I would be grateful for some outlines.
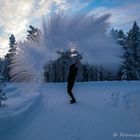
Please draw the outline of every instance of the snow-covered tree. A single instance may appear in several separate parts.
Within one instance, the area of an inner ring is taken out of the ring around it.
[[[0,59],[0,73],[1,73],[3,62],[1,58]]]
[[[118,30],[117,35],[117,40],[118,44],[122,46],[123,48],[125,46],[126,42],[126,36],[124,32],[122,31],[124,30]]]
[[[124,30],[118,30],[117,35],[117,43],[122,46],[123,50],[123,54],[122,59],[125,60],[126,46],[126,36],[124,32],[122,31]],[[125,78],[126,81],[126,71],[124,62],[118,71],[117,76],[116,74],[116,79],[120,80]]]
[[[88,79],[89,75],[88,77],[89,74],[89,71],[86,65],[83,65],[83,69],[82,82],[89,81]]]
[[[7,100],[5,88],[6,84],[5,79],[3,76],[0,76],[0,107],[2,102],[3,101]]]
[[[128,34],[126,47],[125,58],[125,69],[127,73],[128,77],[128,80],[136,80],[140,79],[140,29],[136,22],[135,21],[131,30],[130,30]]]
[[[15,37],[12,33],[11,36],[9,38],[9,43],[10,47],[9,45],[10,49],[9,50],[9,54],[11,58],[12,60],[12,58],[16,53],[16,42]]]
[[[10,66],[10,76],[12,77],[12,81],[20,81],[18,82],[25,81],[40,81],[41,78],[42,80],[42,73],[45,62],[44,57],[44,49],[41,42],[41,31],[37,28],[35,29],[31,26],[30,25],[31,31],[29,30],[27,32],[30,34],[28,35],[27,36],[27,40],[24,40],[24,42],[20,42],[16,45],[18,49],[17,52],[17,53],[13,58],[12,63]],[[36,30],[34,31],[31,30]]]
[[[40,42],[41,32],[38,28],[36,28],[31,25],[29,26],[29,30],[27,30],[28,33],[26,39],[28,40],[26,41],[32,44],[37,44]],[[36,46],[38,45],[34,45]]]
[[[16,48],[17,50],[15,37],[12,33],[11,36],[9,38],[9,50],[7,54],[5,56],[5,67],[4,74],[5,72],[4,76],[6,80],[6,81],[10,81],[11,79],[9,72],[10,72],[10,66],[12,62],[13,57],[16,55]]]
[[[109,34],[109,38],[113,39],[117,44],[118,34],[118,30],[113,28],[112,28]]]
[[[126,36],[124,32],[123,31],[123,30],[114,29],[114,27],[110,32],[109,37],[113,39],[115,42],[117,44],[121,46],[123,51],[122,59],[125,59],[126,47],[125,48],[126,44]],[[123,72],[125,68],[125,66],[124,65],[126,64],[121,64],[123,65],[118,69],[118,72],[117,72],[115,77],[112,77],[118,80],[121,80],[121,78],[124,73]]]
[[[15,41],[15,37],[12,33],[11,36],[9,38],[9,42],[10,48],[13,48],[15,44],[16,40]]]
[[[37,32],[37,28],[36,28],[31,25],[29,26],[29,30],[26,31],[29,33],[27,36],[31,36],[32,34],[36,34]]]
[[[5,65],[6,67],[5,59],[1,59],[0,57],[0,76],[3,76],[5,79],[6,80],[5,76],[7,73],[5,71]]]
[[[76,50],[69,49],[67,50],[59,50],[57,51],[58,57],[57,59],[53,61],[48,61],[50,62],[46,64],[45,69],[45,81],[52,82],[62,82],[67,81],[67,77],[69,70],[69,66],[73,63],[74,63],[77,58],[82,59],[82,57],[80,53]],[[80,81],[81,76],[78,76],[77,80],[78,79]],[[81,74],[80,72],[79,74]]]

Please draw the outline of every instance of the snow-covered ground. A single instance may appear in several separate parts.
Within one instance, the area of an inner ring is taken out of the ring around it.
[[[28,84],[9,84],[7,88],[8,99],[0,109],[0,140],[113,140],[117,140],[124,139],[131,140],[140,139],[140,81],[133,81],[129,82],[125,81],[119,82],[106,82],[99,82],[77,83],[75,85],[73,92],[77,100],[77,104],[69,104],[69,97],[66,91],[66,83],[59,83],[47,84],[42,85],[41,89],[35,92],[31,92],[33,87]],[[22,90],[17,88],[22,86]]]

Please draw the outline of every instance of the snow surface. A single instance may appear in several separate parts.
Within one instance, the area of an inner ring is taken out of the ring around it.
[[[69,97],[66,92],[66,83],[43,84],[41,88],[37,91],[33,93],[26,89],[32,89],[31,85],[27,84],[13,84],[9,84],[7,88],[7,92],[8,99],[3,105],[0,109],[0,140],[113,140],[113,139],[117,140],[124,139],[131,140],[140,139],[140,137],[134,137],[134,134],[140,134],[140,81],[134,81],[128,82],[129,81],[116,82],[118,81],[111,82],[106,81],[102,82],[96,82],[80,83],[76,83],[73,91],[75,96],[77,100],[77,104],[69,104]],[[127,137],[121,134],[131,134],[131,136]],[[25,90],[21,90],[17,87],[22,87]]]

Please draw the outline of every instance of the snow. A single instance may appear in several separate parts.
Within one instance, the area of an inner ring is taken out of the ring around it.
[[[108,140],[124,138],[128,140],[132,140],[139,139],[138,135],[140,132],[140,85],[140,81],[121,81],[123,82],[116,81],[112,82],[105,81],[103,82],[98,82],[76,83],[73,92],[77,100],[77,104],[69,104],[69,97],[66,92],[66,83],[51,83],[43,84],[39,89],[34,91],[28,89],[33,87],[28,83],[18,83],[8,84],[7,91],[8,100],[4,102],[4,105],[0,109],[0,140]],[[19,87],[23,87],[22,91]],[[132,134],[129,136],[126,134]]]

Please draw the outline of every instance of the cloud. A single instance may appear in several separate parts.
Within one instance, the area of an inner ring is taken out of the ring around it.
[[[16,40],[24,40],[26,36],[27,32],[25,31],[27,30],[29,25],[31,24],[34,26],[39,26],[41,22],[41,19],[42,15],[51,15],[51,13],[56,12],[60,10],[66,11],[70,13],[77,12],[88,7],[91,2],[94,2],[94,0],[65,0],[0,0],[0,5],[1,3],[0,10],[0,35],[1,37],[0,48],[7,47],[8,44],[6,44],[11,33],[15,34]],[[112,27],[124,28],[128,29],[127,25],[128,26],[135,20],[140,21],[140,5],[138,1],[136,4],[136,2],[130,5],[130,1],[129,3],[124,3],[126,4],[115,8],[111,8],[103,6],[104,7],[98,7],[91,12],[92,13],[96,13],[96,15],[102,15],[106,13],[111,13],[113,17],[109,18],[112,25]]]
[[[132,24],[135,20],[140,23],[140,4],[138,3],[132,3],[134,4],[129,5],[131,4],[126,4],[121,6],[112,8],[104,7],[99,7],[93,10],[90,14],[95,14],[99,16],[104,15],[102,14],[110,13],[112,15],[109,20],[111,24],[111,27],[120,28],[125,29],[123,30],[128,30],[128,26],[129,28],[133,25]]]
[[[136,3],[133,4],[124,6],[123,6],[119,8],[111,9],[110,12],[112,13],[112,17],[111,19],[112,25],[115,25],[113,26],[118,25],[116,26],[120,28],[124,27],[129,24],[132,24],[135,20],[139,22],[140,20],[140,13],[139,8],[140,10],[140,4]]]
[[[79,10],[88,4],[86,3],[88,2],[84,2],[80,4],[81,0],[69,1],[71,0],[17,0],[0,0],[1,7],[0,8],[0,29],[4,29],[0,33],[1,37],[0,48],[4,47],[8,41],[7,41],[11,33],[13,33],[16,37],[17,40],[24,39],[26,35],[26,30],[27,30],[29,25],[32,24],[37,26],[40,23],[42,14],[43,15],[48,15],[53,12],[55,12],[61,9],[66,11],[67,10],[71,11],[71,9],[74,9]]]
[[[0,38],[0,43],[1,41],[0,50],[0,55],[3,56],[7,53],[8,49],[8,42],[7,37],[3,36],[1,37]]]
[[[12,0],[1,0],[0,19],[1,27],[5,28],[4,29],[4,33],[9,33],[14,32],[18,34],[19,32],[25,28],[25,26],[28,22],[27,21],[28,18],[31,13],[33,7],[32,2],[33,4],[33,0],[28,1],[26,0],[20,0],[17,2],[16,0],[10,1]],[[20,29],[18,29],[19,27]],[[21,29],[22,27],[23,29]]]
[[[1,7],[0,8],[0,28],[3,28],[3,32],[0,35],[1,35],[0,48],[1,53],[5,53],[5,50],[8,50],[8,39],[11,33],[15,34],[18,40],[22,38],[24,33],[23,31],[25,30],[28,23],[28,19],[33,7],[32,2],[33,4],[33,0],[27,1],[29,0],[18,0],[18,3],[17,0],[0,0]]]
[[[83,2],[83,4],[79,4],[80,1],[78,0],[73,1],[75,2],[68,2],[65,0],[40,0],[42,1],[34,0],[5,0],[1,0],[0,17],[0,23],[1,23],[0,27],[4,27],[4,32],[7,33],[11,33],[11,32],[19,35],[20,32],[24,30],[29,23],[30,22],[31,22],[33,18],[40,18],[42,15],[47,14],[56,10],[61,10],[59,9],[67,10],[65,9],[70,10],[71,8],[75,9],[79,9],[83,7],[84,6],[86,6],[87,2]]]

